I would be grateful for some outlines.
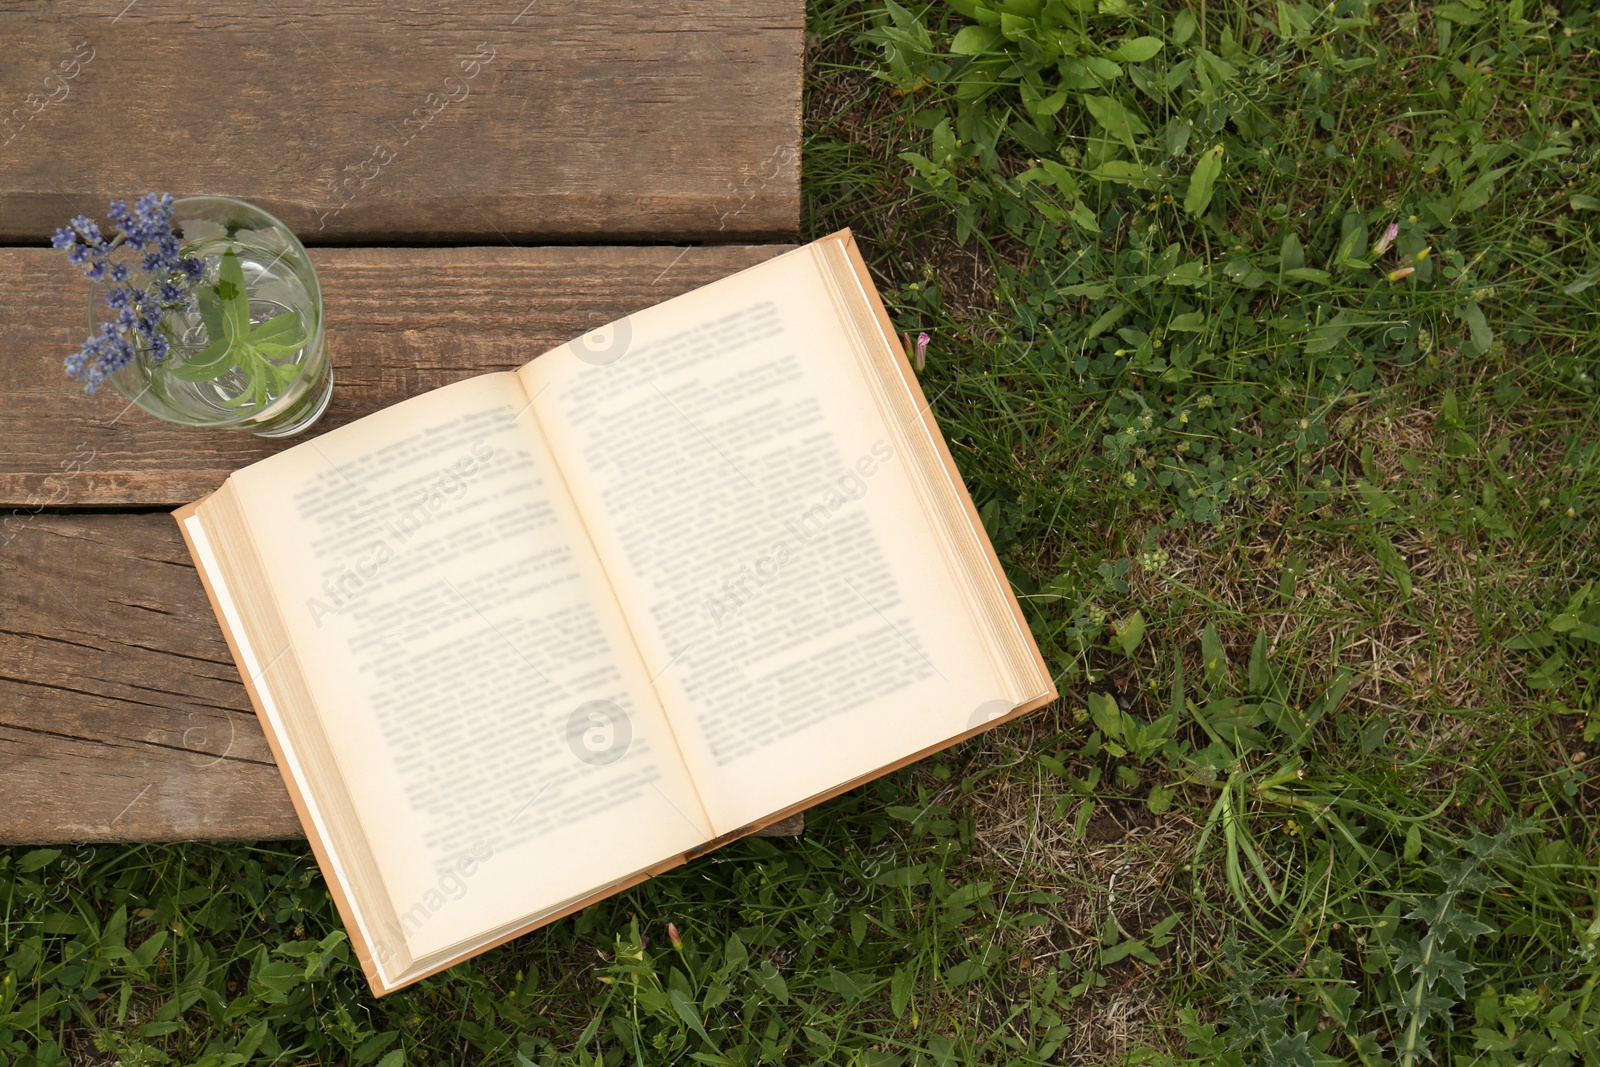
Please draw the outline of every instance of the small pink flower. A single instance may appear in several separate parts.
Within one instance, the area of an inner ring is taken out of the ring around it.
[[[1373,251],[1374,256],[1381,256],[1392,246],[1398,235],[1399,230],[1398,223],[1391,223],[1386,229]]]
[[[1415,272],[1416,267],[1410,266],[1405,266],[1390,272],[1386,275],[1386,279],[1391,282],[1398,282],[1408,277]]]
[[[925,368],[926,360],[926,353],[930,340],[930,335],[925,332],[919,332],[916,342],[914,363],[916,370],[921,371]]]
[[[682,939],[674,923],[669,922],[667,925],[667,931],[669,939],[674,949],[681,950],[682,946]]]

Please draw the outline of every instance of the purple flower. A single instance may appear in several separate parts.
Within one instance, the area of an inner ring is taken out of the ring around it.
[[[175,272],[182,269],[181,245],[178,238],[170,232],[170,222],[164,222],[168,229],[166,233],[156,234],[152,231],[143,234],[143,247],[148,249],[142,261],[142,269],[147,273],[154,274]]]
[[[920,332],[917,337],[915,349],[915,366],[918,371],[924,370],[926,363],[926,352],[931,339],[929,334],[925,332]]]
[[[82,381],[89,393],[143,350],[158,364],[170,353],[170,341],[162,332],[163,319],[170,310],[193,310],[195,286],[205,277],[204,261],[183,255],[181,241],[171,226],[175,200],[167,193],[141,195],[131,209],[121,198],[110,203],[107,214],[118,235],[108,242],[95,222],[82,214],[74,217],[52,236],[52,246],[66,252],[68,260],[93,281],[111,280],[104,299],[116,314],[63,363],[68,374]],[[121,247],[144,253],[138,263],[145,276],[134,283],[132,268],[125,262],[111,263],[111,256]]]
[[[98,246],[105,243],[97,224],[86,216],[80,214],[70,219],[70,225],[84,242],[91,245]]]
[[[133,346],[113,323],[103,324],[99,335],[89,338],[79,351],[64,361],[65,368],[69,374],[84,381],[86,392],[92,394],[108,375],[122,368],[134,357]]]

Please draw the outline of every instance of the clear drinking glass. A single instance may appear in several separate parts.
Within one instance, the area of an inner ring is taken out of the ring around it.
[[[304,246],[282,222],[257,206],[225,196],[179,198],[174,205],[173,226],[181,236],[183,253],[203,260],[207,267],[203,285],[217,285],[225,253],[234,252],[242,269],[252,328],[287,313],[296,316],[303,341],[295,352],[269,358],[253,354],[197,381],[181,371],[213,341],[199,311],[170,311],[162,324],[172,350],[158,363],[146,349],[108,378],[128,400],[157,417],[180,425],[244,430],[265,437],[287,437],[305,430],[321,416],[331,397],[333,379],[323,321],[322,297],[317,273]],[[100,285],[92,285],[89,312],[91,337],[113,313],[103,298]]]

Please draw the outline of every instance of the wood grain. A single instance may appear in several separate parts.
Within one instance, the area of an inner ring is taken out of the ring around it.
[[[301,827],[176,525],[168,514],[44,514],[29,517],[0,555],[0,844],[207,839],[273,839],[302,837]],[[803,826],[790,820],[762,831],[768,836],[800,833]]]
[[[336,382],[331,407],[311,433],[321,432],[423,392],[475,374],[511,368],[602,324],[765,260],[790,246],[760,246],[317,249],[312,254],[321,278]],[[86,332],[88,284],[68,268],[54,249],[0,249],[0,419],[6,438],[0,453],[0,509],[114,505],[181,505],[215,489],[231,471],[305,439],[271,442],[244,433],[176,428],[130,406],[109,385],[91,399],[63,374],[60,361],[80,345]],[[0,531],[16,524],[15,514],[0,520]]]
[[[78,210],[98,217],[110,199],[154,190],[239,196],[275,212],[309,243],[546,241],[553,240],[779,239],[797,234],[803,0],[702,0],[674,5],[575,0],[402,4],[388,0],[320,4],[312,0],[220,0],[202,5],[180,0],[104,4],[19,3],[0,6],[0,143],[0,243],[38,243]]]
[[[26,521],[0,556],[0,833],[5,842],[222,838],[280,838],[301,836],[296,816],[173,520],[165,514],[60,516],[43,514]]]

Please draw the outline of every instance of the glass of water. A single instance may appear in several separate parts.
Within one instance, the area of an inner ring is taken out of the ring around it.
[[[304,246],[282,222],[257,206],[228,197],[204,196],[181,198],[174,203],[173,226],[181,236],[183,253],[206,263],[201,296],[193,308],[168,311],[160,329],[170,345],[167,355],[158,361],[148,349],[140,349],[133,360],[109,377],[126,399],[159,418],[181,425],[244,430],[265,437],[289,437],[310,427],[328,406],[333,384],[318,276]],[[96,335],[102,322],[116,314],[95,284],[90,297],[90,335]],[[242,279],[243,297],[235,290]]]

